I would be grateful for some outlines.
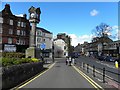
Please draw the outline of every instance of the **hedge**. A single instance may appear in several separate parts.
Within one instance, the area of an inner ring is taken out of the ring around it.
[[[24,53],[14,52],[2,52],[2,57],[13,58],[24,58],[25,56],[25,54]]]
[[[24,63],[38,62],[43,62],[41,60],[34,58],[8,58],[2,57],[4,58],[0,59],[0,62],[4,68],[6,66],[16,65]]]

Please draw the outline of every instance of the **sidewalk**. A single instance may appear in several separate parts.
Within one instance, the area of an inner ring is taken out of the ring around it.
[[[52,58],[44,58],[45,63],[44,63],[43,67],[46,68],[48,68],[53,62]]]

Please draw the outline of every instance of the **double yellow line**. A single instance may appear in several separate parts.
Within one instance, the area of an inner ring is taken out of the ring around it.
[[[55,65],[55,63],[54,63],[48,67],[50,68],[45,71],[41,73],[32,79],[25,83],[20,86],[17,87],[16,90],[20,90],[18,89],[22,88],[31,82],[45,73]]]
[[[87,80],[92,86],[98,90],[105,90],[103,88],[94,81],[88,76],[77,68],[78,67],[73,66],[74,69]]]

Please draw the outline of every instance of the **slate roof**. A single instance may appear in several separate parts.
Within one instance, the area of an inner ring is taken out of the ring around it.
[[[37,27],[37,29],[39,29],[43,32],[52,34],[53,33],[43,28]]]

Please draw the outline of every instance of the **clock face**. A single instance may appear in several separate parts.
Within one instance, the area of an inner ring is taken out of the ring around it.
[[[31,15],[31,18],[35,18],[35,14],[33,12]]]

